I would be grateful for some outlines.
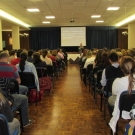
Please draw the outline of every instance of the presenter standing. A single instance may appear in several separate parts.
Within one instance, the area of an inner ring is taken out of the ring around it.
[[[80,43],[80,45],[78,49],[79,51],[80,57],[82,53],[84,49],[84,47],[82,45],[82,43]]]

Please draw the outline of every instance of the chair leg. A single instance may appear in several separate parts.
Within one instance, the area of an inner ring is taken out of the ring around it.
[[[20,120],[22,132],[24,131],[22,119],[21,109],[19,107],[20,119]]]
[[[94,92],[95,90],[95,104],[97,104],[97,93],[96,86]]]
[[[96,92],[95,94],[96,89],[96,85],[94,83],[94,89],[93,87],[94,93],[94,98],[95,100],[95,96]]]
[[[104,94],[101,94],[101,98],[100,107],[100,111],[102,111],[102,103],[103,97],[102,99],[103,95]]]
[[[104,96],[104,121],[106,118],[106,98]]]
[[[37,94],[37,88],[36,91],[36,107],[37,105],[37,101],[38,103],[37,99],[38,101]]]

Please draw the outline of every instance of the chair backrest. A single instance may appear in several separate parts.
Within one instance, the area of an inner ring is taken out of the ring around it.
[[[47,76],[47,69],[43,67],[36,67],[36,69],[38,77],[39,78]]]
[[[18,81],[14,78],[9,79],[10,81],[10,85],[12,86],[12,82],[14,86],[13,87],[10,87],[10,92],[11,94],[18,93],[19,95],[19,85]]]
[[[35,83],[35,78],[33,73],[29,72],[19,72],[20,77],[21,81],[21,85],[27,86],[29,88],[36,88]]]
[[[96,78],[97,85],[102,84],[100,83],[101,79],[103,70],[98,70],[97,73],[97,80]]]
[[[112,85],[114,81],[116,78],[111,78],[113,79],[108,79],[105,87],[105,91],[107,92],[106,95],[108,98],[108,93],[111,92],[112,94]]]
[[[90,74],[90,73],[93,69],[93,64],[88,64],[86,69],[86,73],[89,74]]]
[[[2,114],[0,114],[0,135],[10,135],[9,132],[8,123],[6,117]]]
[[[123,92],[122,92],[119,99],[119,103],[120,117],[121,117],[123,109],[124,111],[128,111],[129,112],[132,108],[132,107],[135,102],[135,91],[132,90],[131,94],[129,95],[127,90]]]
[[[47,75],[50,76],[53,74],[53,66],[49,65],[46,66],[47,70]]]

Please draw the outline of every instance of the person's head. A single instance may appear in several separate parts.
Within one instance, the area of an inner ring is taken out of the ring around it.
[[[4,51],[0,53],[0,62],[8,62],[9,54],[6,52]]]
[[[3,94],[0,92],[0,114],[4,108],[6,104],[6,100]]]
[[[48,53],[48,51],[49,50],[45,49],[42,51],[42,55],[44,59]]]
[[[97,52],[95,60],[96,63],[100,63],[102,59],[102,53],[105,51],[103,49],[99,49]]]
[[[84,49],[83,52],[83,57],[85,57],[87,53],[88,49]]]
[[[103,52],[102,54],[102,58],[103,66],[106,67],[110,65],[109,57],[109,53],[107,52]]]
[[[20,61],[19,66],[21,71],[23,72],[25,68],[25,61],[27,60],[27,56],[28,56],[27,52],[22,52],[20,55]]]
[[[20,54],[21,54],[23,50],[22,49],[18,49],[17,52],[17,58],[20,58]]]
[[[86,58],[90,58],[92,55],[92,54],[91,50],[88,50],[86,54]]]
[[[118,62],[118,56],[116,52],[114,51],[112,51],[109,56],[109,59],[111,63],[115,63]]]
[[[82,43],[80,43],[80,47],[82,47]]]
[[[10,56],[15,56],[16,52],[15,50],[12,50],[9,52]]]
[[[38,52],[35,52],[33,55],[34,62],[33,63],[35,64],[39,62],[41,62],[40,55]]]
[[[28,56],[31,57],[32,57],[32,56],[34,52],[33,50],[29,50],[28,52]]]
[[[128,91],[129,95],[131,93],[132,89],[134,86],[135,80],[133,76],[133,75],[135,72],[135,63],[132,57],[128,56],[124,56],[121,60],[120,66],[125,75],[128,75],[129,77],[128,81],[129,80]]]
[[[52,50],[52,55],[55,56],[57,55],[57,50]]]

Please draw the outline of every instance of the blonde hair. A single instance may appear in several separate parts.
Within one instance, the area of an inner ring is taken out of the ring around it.
[[[135,83],[135,79],[133,75],[135,72],[135,63],[132,57],[128,56],[124,56],[121,60],[120,66],[123,71],[125,74],[126,75],[127,75],[130,77],[128,78],[129,82],[128,89],[128,94],[130,94],[133,88]]]
[[[0,113],[2,110],[4,106],[5,108],[6,102],[6,100],[2,93],[0,91]]]

